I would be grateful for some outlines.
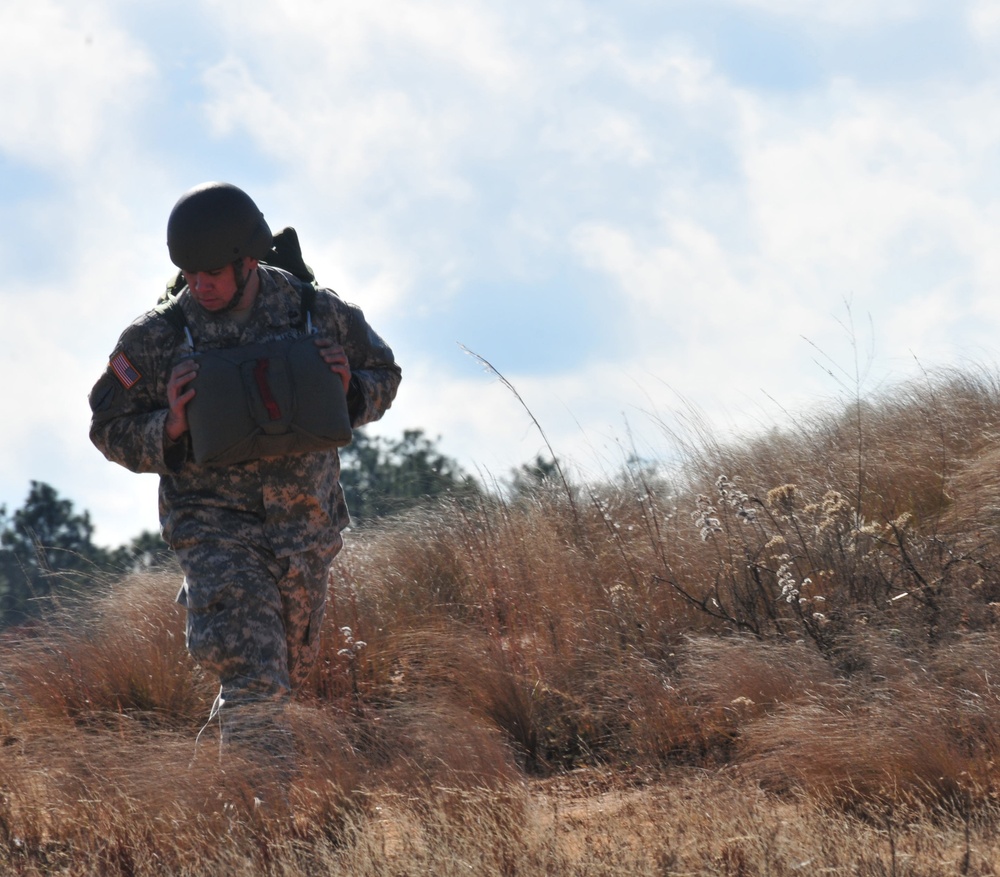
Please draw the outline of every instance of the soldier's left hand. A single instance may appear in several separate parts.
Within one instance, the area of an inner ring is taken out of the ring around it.
[[[324,361],[330,366],[331,370],[339,375],[343,382],[345,395],[348,391],[351,377],[351,370],[347,355],[343,347],[327,338],[317,337],[315,342]]]

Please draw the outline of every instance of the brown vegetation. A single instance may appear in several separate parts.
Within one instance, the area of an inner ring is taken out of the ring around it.
[[[799,421],[796,431],[724,444],[699,435],[676,472],[628,471],[612,484],[567,487],[562,481],[513,497],[442,505],[354,535],[336,567],[321,668],[291,712],[301,765],[286,802],[256,806],[253,768],[234,751],[220,755],[210,728],[194,743],[216,692],[185,654],[175,574],[145,575],[106,585],[102,594],[21,635],[9,631],[0,645],[0,857],[10,874],[540,875],[995,874],[1000,868],[997,760],[1000,755],[1000,475],[1000,387],[991,375],[948,374]]]

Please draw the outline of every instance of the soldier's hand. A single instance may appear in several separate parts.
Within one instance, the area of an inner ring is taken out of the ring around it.
[[[348,359],[343,347],[326,338],[318,337],[315,342],[324,361],[329,365],[331,370],[339,375],[343,382],[345,395],[348,391],[351,377],[351,371]]]
[[[168,438],[172,441],[177,441],[188,429],[186,407],[195,394],[195,390],[189,386],[197,374],[198,364],[194,361],[189,359],[181,362],[174,367],[168,380],[167,391],[169,410],[165,430]]]

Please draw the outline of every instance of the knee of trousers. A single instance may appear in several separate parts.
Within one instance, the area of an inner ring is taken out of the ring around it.
[[[223,687],[223,696],[230,702],[243,699],[250,700],[279,696],[290,689],[287,646],[280,610],[249,600],[222,601],[202,608],[188,608],[185,640],[192,658],[204,669],[217,675]]]

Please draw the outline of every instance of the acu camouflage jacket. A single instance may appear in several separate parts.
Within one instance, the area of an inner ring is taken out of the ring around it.
[[[166,440],[167,382],[172,368],[190,349],[186,340],[171,323],[154,309],[141,316],[122,333],[104,373],[91,391],[91,439],[107,458],[135,472],[160,474],[159,511],[164,538],[175,550],[210,537],[247,538],[269,547],[278,557],[305,551],[336,552],[349,517],[339,481],[340,463],[336,450],[265,459],[219,467],[195,465],[186,436],[174,444]],[[389,347],[367,323],[360,309],[341,300],[334,292],[324,289],[318,291],[311,320],[318,333],[344,346],[353,373],[348,400],[353,428],[379,419],[390,406],[402,376]],[[186,288],[179,297],[197,350],[265,342],[301,333],[300,281],[279,269],[260,265],[260,289],[246,325],[209,315],[192,301]]]

